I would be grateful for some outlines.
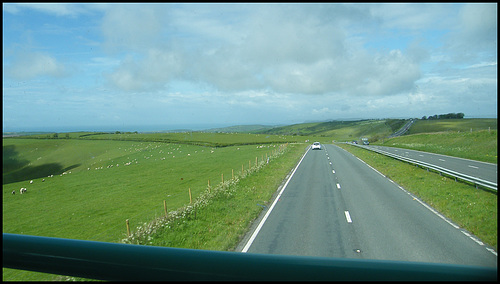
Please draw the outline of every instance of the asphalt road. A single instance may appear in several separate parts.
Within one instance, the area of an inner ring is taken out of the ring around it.
[[[360,147],[375,148],[383,151],[415,160],[420,161],[438,166],[463,174],[475,177],[492,182],[497,183],[497,165],[495,164],[465,159],[449,156],[418,151],[392,147],[376,146],[371,146],[360,145]]]
[[[308,150],[274,202],[262,215],[262,220],[258,222],[239,247],[241,251],[251,253],[350,258],[443,263],[497,267],[497,254],[493,249],[431,208],[348,152],[335,145],[323,145],[323,150]]]

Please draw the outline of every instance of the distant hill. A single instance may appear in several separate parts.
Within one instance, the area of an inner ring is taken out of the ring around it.
[[[366,120],[348,121],[338,120],[323,122],[316,122],[297,124],[272,128],[256,132],[260,134],[289,135],[311,136],[332,137],[338,141],[342,141],[357,140],[363,137],[371,138],[388,136],[404,125],[408,121],[403,119],[374,119],[370,120]]]
[[[383,119],[381,120],[373,119],[371,120],[340,120],[316,122],[309,122],[297,124],[277,126],[261,125],[241,125],[203,130],[203,132],[216,133],[245,133],[275,135],[306,136],[331,137],[338,141],[344,141],[357,140],[363,137],[372,138],[380,138],[388,136],[397,130],[408,121],[404,119]]]
[[[198,131],[183,129],[164,131],[145,132],[142,134],[153,133],[189,133],[194,132],[217,133],[234,133],[257,134],[275,135],[298,136],[309,136],[304,139],[314,138],[323,141],[359,141],[363,138],[367,138],[370,143],[387,138],[392,134],[401,129],[410,119],[361,119],[359,120],[338,120],[315,122],[307,122],[298,124],[274,126],[270,125],[240,125],[218,128],[214,128]],[[432,119],[430,120],[414,119],[415,121],[404,135],[424,133],[443,132],[453,131],[457,132],[483,130],[497,130],[497,118],[468,118],[466,119]],[[48,135],[52,133],[3,132],[4,138],[15,136],[26,136],[36,134],[44,134]],[[69,137],[78,136],[85,136],[98,134],[102,133],[71,133]]]
[[[48,134],[51,132],[26,132],[22,131],[24,132],[3,132],[3,137],[11,137],[26,136],[33,135],[44,134]]]
[[[323,122],[312,122],[283,126],[260,130],[253,132],[258,134],[281,135],[313,136],[320,137],[327,137],[337,141],[344,141],[361,140],[361,138],[366,138],[371,142],[386,138],[403,127],[410,119],[364,119],[366,120],[349,121],[338,120]],[[469,119],[443,119],[427,120],[415,119],[415,122],[404,135],[423,133],[454,131],[489,130],[497,130],[497,119],[485,118],[471,118]]]
[[[277,126],[256,125],[235,125],[237,126],[232,126],[220,128],[215,128],[204,130],[202,131],[205,132],[211,132],[215,133],[219,132],[230,133],[255,133],[259,132],[259,133],[267,130],[275,128]]]

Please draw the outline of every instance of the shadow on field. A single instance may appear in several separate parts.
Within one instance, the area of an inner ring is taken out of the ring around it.
[[[58,175],[64,172],[80,166],[80,164],[76,164],[65,168],[59,163],[50,163],[37,166],[28,166],[30,161],[19,158],[18,153],[13,145],[3,146],[3,177],[2,184],[7,184],[21,181],[47,177],[50,175]]]
[[[28,164],[29,162],[28,160],[24,160],[20,159],[14,145],[9,145],[7,146],[3,146],[3,173],[5,174],[20,168]]]
[[[22,181],[34,179],[47,177],[51,175],[59,175],[67,171],[77,167],[82,164],[77,164],[64,168],[63,168],[61,164],[55,163],[49,163],[38,166],[28,166],[3,175],[3,184],[7,184]]]

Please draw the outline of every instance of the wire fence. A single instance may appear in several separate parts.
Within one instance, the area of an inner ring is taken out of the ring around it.
[[[206,187],[201,189],[188,187],[185,192],[180,192],[173,194],[169,194],[166,199],[161,200],[149,210],[144,210],[132,216],[124,216],[123,221],[111,226],[107,226],[105,230],[86,239],[92,241],[102,241],[113,242],[118,241],[127,243],[131,243],[139,237],[149,234],[160,226],[175,219],[181,218],[193,213],[197,206],[202,206],[203,200],[210,198],[219,191],[227,190],[232,184],[236,183],[241,179],[256,172],[283,154],[287,148],[288,143],[280,145],[269,154],[267,153],[248,161],[248,165],[242,164],[241,169],[231,169],[231,174],[228,176],[221,173],[219,182],[207,179]],[[169,208],[168,199],[186,200],[180,205],[175,205]]]

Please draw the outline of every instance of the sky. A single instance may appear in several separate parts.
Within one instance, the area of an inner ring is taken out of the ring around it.
[[[165,4],[27,4],[3,3],[3,131],[148,131],[188,128],[196,130],[235,125],[285,125],[317,121],[398,118],[418,118],[437,114],[464,113],[466,118],[497,118],[497,3],[392,4],[316,3],[233,4],[229,3]]]

